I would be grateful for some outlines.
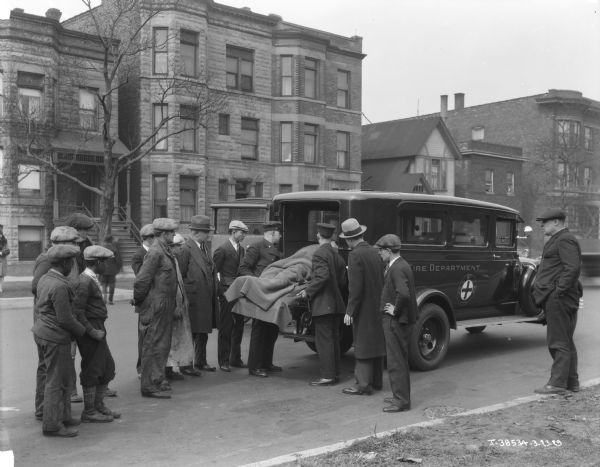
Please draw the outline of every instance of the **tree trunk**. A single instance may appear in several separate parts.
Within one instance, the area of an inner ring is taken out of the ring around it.
[[[112,231],[112,219],[114,211],[114,201],[115,195],[116,177],[112,176],[106,176],[103,194],[101,200],[101,209],[100,228],[98,238],[99,244],[103,241],[107,235],[111,235]]]

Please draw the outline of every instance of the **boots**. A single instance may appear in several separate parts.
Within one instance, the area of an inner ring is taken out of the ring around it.
[[[95,409],[102,414],[107,416],[111,416],[115,419],[121,418],[121,413],[112,410],[107,407],[103,402],[106,395],[108,385],[96,385],[95,402]]]
[[[84,409],[81,415],[81,422],[100,423],[113,422],[113,416],[102,413],[97,410],[95,405],[96,397],[96,386],[83,386]]]

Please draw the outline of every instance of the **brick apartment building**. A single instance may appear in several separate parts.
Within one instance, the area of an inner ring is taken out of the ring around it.
[[[32,143],[32,152],[59,162],[64,171],[97,188],[103,159],[100,116],[95,91],[103,88],[102,74],[91,70],[92,66],[102,64],[102,50],[96,37],[66,29],[59,23],[61,12],[50,8],[45,16],[27,14],[21,9],[12,9],[9,19],[0,20],[0,222],[8,239],[10,251],[9,263],[32,260],[44,249],[50,232],[56,222],[75,210],[88,209],[92,215],[97,215],[99,201],[95,195],[67,178],[48,171],[38,158],[28,157],[23,148]],[[127,149],[118,141],[114,149],[116,154]],[[117,125],[115,117],[114,128],[116,133]]]
[[[210,77],[210,90],[222,96],[222,106],[209,120],[207,127],[181,133],[162,142],[131,171],[129,192],[132,216],[139,226],[158,216],[169,216],[187,222],[194,213],[210,213],[210,203],[250,197],[269,198],[278,193],[302,190],[360,188],[361,92],[362,40],[359,36],[348,38],[288,23],[278,16],[257,14],[246,8],[237,9],[207,0],[182,0],[175,4],[168,4],[145,26],[144,37],[152,38],[154,46],[142,52],[134,65],[139,85],[123,87],[119,100],[121,140],[135,144],[149,135],[160,119],[161,111],[179,117],[169,122],[169,132],[185,126],[194,127],[194,122],[186,121],[186,106],[193,105],[185,94],[174,96],[167,102],[159,104],[160,82],[172,69],[192,80],[201,74]],[[87,12],[63,22],[64,27],[85,31],[90,31],[91,12]],[[94,14],[110,6],[111,0],[104,0]]]

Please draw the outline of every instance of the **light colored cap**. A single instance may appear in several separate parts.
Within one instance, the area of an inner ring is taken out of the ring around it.
[[[236,220],[232,220],[229,224],[228,230],[240,230],[247,233],[249,230],[247,226],[242,221]]]
[[[140,236],[143,237],[153,236],[154,234],[154,229],[152,224],[145,224],[140,230]]]
[[[178,223],[174,220],[169,218],[155,218],[152,224],[154,231],[174,231],[178,228]]]
[[[47,256],[50,262],[52,262],[74,257],[80,254],[80,248],[74,245],[61,245],[54,245],[47,250]]]
[[[395,249],[401,247],[401,240],[397,235],[393,234],[385,234],[376,242],[375,247],[382,249]]]
[[[70,226],[76,229],[89,229],[93,228],[94,224],[91,218],[84,214],[80,213],[73,213],[65,221],[66,225]]]
[[[89,260],[104,259],[110,258],[114,256],[114,253],[110,250],[104,247],[97,245],[93,245],[85,248],[83,254],[85,260]]]
[[[70,242],[77,241],[81,240],[77,231],[75,228],[68,226],[58,226],[52,230],[50,237],[51,242]]]

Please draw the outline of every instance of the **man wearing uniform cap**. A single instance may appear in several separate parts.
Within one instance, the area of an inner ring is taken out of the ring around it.
[[[217,283],[217,273],[210,252],[210,245],[209,241],[213,227],[208,216],[196,215],[191,218],[189,227],[191,235],[184,244],[178,257],[189,305],[190,322],[194,344],[194,368],[182,368],[182,373],[193,376],[198,376],[199,370],[212,372],[216,371],[216,367],[208,364],[206,347],[209,333],[217,326],[217,317],[219,310]]]
[[[579,301],[584,291],[579,280],[581,264],[581,251],[579,243],[565,226],[566,213],[561,209],[553,208],[546,211],[535,220],[541,221],[541,226],[547,239],[543,249],[541,262],[536,273],[532,290],[532,296],[537,306],[544,309],[547,326],[547,342],[550,354],[553,360],[550,377],[547,384],[535,390],[536,393],[547,394],[563,394],[567,390],[575,392],[579,391],[579,382],[577,369],[578,363],[577,352],[573,337],[576,325]]]
[[[148,397],[164,399],[171,398],[170,391],[170,386],[166,380],[165,369],[171,345],[172,323],[175,318],[176,298],[178,284],[176,260],[170,250],[169,245],[173,239],[177,224],[174,220],[167,218],[158,218],[153,221],[153,227],[155,234],[155,242],[150,248],[134,282],[134,293],[133,304],[139,307],[140,325],[140,332],[142,336],[141,373],[141,393],[143,397]]]
[[[237,276],[240,263],[244,256],[244,249],[241,244],[249,229],[244,223],[238,220],[232,220],[228,226],[229,238],[214,251],[213,259],[219,282],[218,287],[220,307],[220,316],[218,322],[218,360],[221,371],[230,372],[230,366],[243,368],[245,366],[241,358],[241,343],[243,335],[244,317],[236,313],[232,313],[234,302],[228,303],[224,296],[224,294]]]
[[[148,251],[154,242],[155,238],[154,230],[151,223],[143,226],[140,230],[140,236],[142,240],[142,245],[133,253],[131,261],[131,266],[134,273],[137,277],[138,272],[142,265]],[[136,368],[139,378],[141,378],[141,347],[142,339],[140,331],[139,314],[139,307],[135,307],[135,311],[138,315],[138,359],[136,363]]]
[[[73,305],[76,318],[84,327],[87,333],[78,337],[77,341],[82,360],[81,365],[80,382],[83,389],[84,407],[81,417],[82,422],[111,422],[115,418],[120,418],[120,413],[111,411],[104,403],[108,384],[115,377],[115,364],[107,343],[105,322],[108,315],[98,276],[104,272],[106,261],[114,257],[114,253],[105,247],[93,245],[87,247],[84,251],[84,258],[86,269],[81,273],[79,282],[75,290],[75,296]]]
[[[408,344],[412,326],[416,320],[417,308],[415,285],[413,273],[409,265],[400,255],[401,242],[399,237],[394,234],[386,234],[379,239],[375,245],[385,265],[384,281],[379,310],[382,315],[383,327],[385,338],[388,374],[392,391],[392,397],[383,400],[390,405],[383,408],[385,413],[392,413],[410,410],[411,401],[410,396],[410,375],[408,357]]]
[[[381,389],[383,382],[383,358],[385,354],[385,344],[379,303],[383,286],[383,266],[377,250],[370,245],[364,240],[363,235],[367,228],[359,223],[356,218],[349,218],[342,223],[342,233],[338,236],[344,240],[352,250],[348,257],[348,281],[349,295],[343,322],[347,325],[352,325],[354,338],[355,360],[355,372],[356,386],[343,389],[343,393],[351,395],[370,395],[374,389]]]
[[[254,318],[252,328],[248,359],[249,375],[260,377],[268,377],[267,372],[278,372],[283,371],[281,367],[273,364],[273,358],[274,346],[279,334],[279,327],[275,324],[255,319]],[[248,275],[258,277],[267,266],[282,258],[282,252],[276,247],[281,237],[281,222],[272,221],[263,224],[263,239],[251,244],[247,249],[244,257],[241,261],[238,276]]]
[[[317,239],[320,246],[315,251],[312,258],[311,279],[306,289],[297,295],[308,299],[315,329],[315,340],[320,366],[320,378],[309,383],[313,386],[322,386],[335,384],[338,380],[340,375],[340,327],[345,308],[342,292],[346,284],[346,265],[343,259],[330,243],[336,227],[326,223],[317,223]]]
[[[45,364],[40,348],[38,346],[38,365],[36,373],[35,417],[40,421],[42,418],[44,396],[43,391],[46,373]],[[37,315],[35,305],[37,301],[37,287],[40,280],[52,267],[49,260],[47,251],[40,254],[35,261],[33,271],[33,276],[31,288],[34,299],[34,314],[33,318],[34,324],[37,319]],[[67,226],[58,226],[52,230],[50,237],[52,245],[69,245],[76,246],[80,238],[77,232],[74,228]],[[77,284],[79,280],[79,276],[76,256],[70,259],[73,264],[67,277],[69,284],[74,288]],[[74,361],[72,358],[71,365],[71,379],[72,393],[71,402],[82,402],[82,398],[77,394],[76,383],[76,372],[74,366]]]
[[[43,394],[43,406],[42,427],[44,435],[50,436],[71,437],[77,435],[77,430],[71,428],[80,422],[71,418],[70,385],[70,369],[72,362],[70,355],[70,346],[72,338],[82,336],[86,330],[74,317],[72,307],[73,291],[67,278],[74,265],[73,258],[79,254],[79,248],[73,245],[54,245],[46,252],[51,268],[38,282],[36,291],[37,295],[35,315],[37,316],[32,329],[39,353],[44,362],[45,374]]]

